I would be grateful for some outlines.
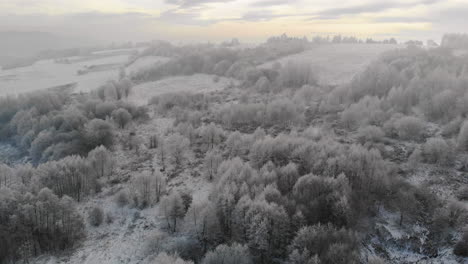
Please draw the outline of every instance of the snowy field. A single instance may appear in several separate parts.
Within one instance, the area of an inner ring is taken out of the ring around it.
[[[378,56],[387,51],[402,47],[398,45],[382,44],[333,44],[329,45],[320,45],[301,53],[284,57],[280,59],[263,64],[259,67],[266,68],[271,68],[275,62],[279,62],[284,66],[290,61],[294,63],[305,64],[311,65],[311,67],[318,77],[320,83],[331,85],[339,85],[350,81],[355,74],[362,71],[369,63],[378,58]]]
[[[135,61],[126,67],[126,70],[127,74],[131,75],[133,73],[150,68],[155,65],[160,65],[170,60],[170,58],[157,56],[146,56],[139,58]]]
[[[118,50],[118,52],[108,51],[90,56],[84,57],[79,57],[75,56],[59,62],[52,60],[45,60],[39,61],[30,66],[0,71],[0,96],[4,96],[10,94],[16,94],[66,85],[76,84],[76,91],[87,92],[96,88],[107,81],[117,78],[119,70],[128,60],[132,51]],[[78,71],[83,71],[85,74],[78,74]]]
[[[128,99],[130,101],[138,105],[144,105],[148,103],[148,100],[155,96],[170,92],[179,92],[183,91],[201,93],[223,90],[231,85],[236,83],[235,80],[223,77],[217,77],[213,75],[201,74],[197,74],[189,76],[179,76],[166,78],[158,81],[144,83],[133,87],[131,94]]]

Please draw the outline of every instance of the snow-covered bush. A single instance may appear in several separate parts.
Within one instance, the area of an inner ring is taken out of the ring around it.
[[[358,135],[357,133],[358,138],[361,143],[372,142],[379,142],[384,138],[385,134],[381,128],[376,126],[367,126],[365,127],[360,127],[358,130]]]
[[[90,210],[88,214],[88,218],[90,225],[94,226],[96,227],[101,225],[104,219],[104,213],[101,207],[97,206],[95,206]]]
[[[129,204],[129,200],[128,193],[126,190],[121,190],[116,194],[115,199],[116,204],[120,207],[123,207]]]
[[[405,116],[400,119],[396,121],[395,125],[398,135],[401,139],[408,140],[413,140],[417,141],[421,139],[422,138],[425,131],[425,122],[420,119],[416,117],[410,116]]]
[[[466,187],[463,187],[459,190],[457,192],[457,198],[460,200],[466,200],[464,201],[468,200],[468,186],[464,186]]]
[[[453,156],[453,152],[454,146],[448,142],[441,138],[430,138],[425,143],[422,148],[422,153],[425,162],[431,163],[435,163],[443,165],[446,165],[452,162]]]
[[[111,113],[112,118],[119,128],[123,129],[132,119],[132,115],[125,109],[124,108],[120,108],[115,110]]]
[[[464,257],[468,257],[468,231],[465,231],[460,241],[458,242],[457,243],[454,248],[454,254]]]
[[[468,121],[465,121],[462,126],[460,130],[460,132],[458,136],[458,147],[463,151],[468,151]]]

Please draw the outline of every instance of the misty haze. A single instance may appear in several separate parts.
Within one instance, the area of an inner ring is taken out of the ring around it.
[[[468,264],[468,2],[460,0],[153,0],[1,0],[0,5],[0,264],[399,264]]]

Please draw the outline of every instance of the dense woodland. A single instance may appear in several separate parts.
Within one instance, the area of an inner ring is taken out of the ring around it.
[[[169,62],[104,85],[90,94],[73,94],[69,91],[45,91],[0,99],[0,138],[10,140],[30,157],[31,164],[0,165],[0,263],[76,248],[86,236],[86,224],[98,226],[112,223],[102,208],[96,207],[85,213],[76,209],[81,202],[99,193],[102,187],[123,181],[125,188],[114,194],[114,202],[121,207],[158,210],[164,221],[162,230],[155,230],[151,240],[141,242],[146,263],[234,263],[239,264],[262,263],[312,264],[325,263],[393,263],[384,250],[379,251],[377,245],[386,248],[382,236],[375,227],[383,212],[398,215],[398,226],[416,226],[427,231],[423,242],[399,241],[400,245],[435,260],[447,248],[463,263],[468,255],[468,239],[466,203],[468,196],[466,177],[468,170],[468,56],[454,56],[448,48],[426,50],[415,47],[401,48],[383,55],[348,84],[337,87],[319,84],[312,68],[297,63],[275,64],[269,69],[256,67],[261,63],[308,48],[308,40],[283,37],[274,38],[254,49],[214,48],[208,45],[175,47],[167,43],[157,43],[137,56],[160,55],[173,57]],[[186,92],[168,93],[149,99],[147,107],[137,107],[126,101],[133,84],[175,75],[190,75],[196,73],[206,73],[240,80],[240,84],[223,91],[204,94]],[[438,195],[431,186],[419,185],[408,180],[421,166],[434,170],[456,170],[462,179],[450,199]],[[202,170],[201,175],[212,187],[207,201],[192,203],[192,194],[168,187],[183,171]],[[154,159],[158,166],[154,170],[130,175],[122,181],[115,172],[118,167],[113,153],[119,147],[141,159]],[[168,130],[142,138],[133,135],[140,125],[157,118],[169,118],[174,121]],[[370,244],[375,249],[369,253]]]

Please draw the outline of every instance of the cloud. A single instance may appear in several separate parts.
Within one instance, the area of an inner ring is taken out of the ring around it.
[[[273,14],[271,11],[264,10],[262,11],[253,11],[245,13],[240,20],[249,21],[262,21],[269,20],[275,18],[281,17],[282,15]]]
[[[260,1],[250,4],[250,6],[255,7],[267,7],[283,5],[288,5],[294,2],[297,2],[297,0],[267,0],[265,1]]]
[[[181,8],[191,7],[198,6],[209,3],[216,3],[231,2],[236,0],[165,0],[165,3],[179,6]]]
[[[391,9],[401,9],[405,8],[405,9],[421,5],[431,5],[439,2],[442,0],[424,0],[410,3],[406,2],[395,2],[391,1],[387,2],[371,3],[369,4],[350,6],[351,7],[333,8],[322,11],[317,14],[319,18],[323,18],[325,19],[332,18],[336,18],[345,15],[354,15],[366,13],[376,13],[384,11]]]
[[[183,25],[193,25],[204,26],[212,24],[218,22],[218,20],[207,20],[201,19],[197,12],[195,12],[192,10],[188,12],[183,10],[177,9],[173,9],[165,11],[156,19],[162,21],[169,23]]]
[[[408,17],[398,16],[396,17],[380,17],[372,20],[373,22],[384,23],[428,23],[433,22],[433,19],[430,19],[426,17]]]

